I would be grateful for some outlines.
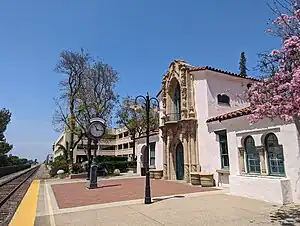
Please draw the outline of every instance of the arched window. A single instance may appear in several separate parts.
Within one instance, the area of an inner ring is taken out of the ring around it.
[[[244,146],[246,155],[247,171],[249,173],[261,174],[260,173],[260,157],[259,153],[256,148],[254,138],[253,140],[252,136],[249,136],[245,138],[244,142]]]
[[[225,94],[218,94],[217,97],[218,104],[223,104],[230,105],[230,100],[229,96],[228,96]]]
[[[178,83],[175,89],[174,96],[174,114],[175,114],[174,116],[176,121],[181,119],[181,99],[180,90],[180,86]]]
[[[283,149],[281,145],[279,145],[278,140],[275,134],[273,133],[269,133],[265,138],[265,146],[267,153],[268,161],[269,173],[270,175],[285,176],[284,161]]]

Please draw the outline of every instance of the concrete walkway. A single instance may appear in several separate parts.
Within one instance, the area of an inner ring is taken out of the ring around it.
[[[70,208],[59,209],[50,185],[51,180],[47,180],[46,183],[41,183],[37,212],[35,223],[36,226],[61,225],[65,226],[100,225],[123,225],[138,226],[147,225],[151,226],[160,225],[178,225],[182,226],[189,225],[236,225],[240,226],[253,225],[280,225],[279,222],[271,223],[270,213],[279,208],[271,204],[255,200],[227,195],[228,190],[222,190],[187,194],[178,197],[174,196],[156,199],[155,203],[148,205],[144,205],[142,200],[135,200],[94,205]]]

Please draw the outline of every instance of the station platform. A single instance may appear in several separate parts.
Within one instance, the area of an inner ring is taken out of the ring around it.
[[[267,216],[272,205],[264,202],[236,197],[228,195],[228,189],[195,187],[185,183],[175,181],[155,180],[151,180],[152,204],[144,205],[144,199],[145,177],[131,177],[125,178],[121,177],[117,178],[101,179],[98,183],[98,188],[90,190],[87,189],[87,181],[83,179],[58,179],[36,180],[32,183],[28,191],[11,222],[10,226],[21,225],[51,226],[114,225],[128,225],[132,226],[137,225],[149,225],[153,226],[158,225],[224,225],[227,221],[234,220],[236,224],[227,224],[230,225],[247,225],[251,219],[253,225],[253,221],[258,221],[264,225],[275,225],[268,222]]]

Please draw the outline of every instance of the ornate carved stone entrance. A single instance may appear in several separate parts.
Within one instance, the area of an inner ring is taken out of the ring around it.
[[[168,71],[163,78],[162,97],[164,118],[163,116],[163,124],[161,128],[163,136],[164,147],[163,148],[164,152],[163,161],[163,171],[164,179],[176,180],[177,179],[184,179],[186,182],[190,182],[190,172],[195,172],[200,170],[199,163],[199,153],[198,153],[196,133],[197,129],[197,124],[194,100],[194,88],[192,75],[188,73],[188,64],[183,61],[175,60],[170,66]],[[179,166],[178,158],[176,160],[176,149],[180,143],[182,145],[183,153],[183,169],[178,169],[182,166]],[[179,174],[183,172],[184,174],[183,178]]]

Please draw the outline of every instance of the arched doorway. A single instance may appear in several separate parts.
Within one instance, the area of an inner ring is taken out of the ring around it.
[[[182,143],[180,141],[176,147],[176,179],[179,180],[183,180],[184,178],[184,152]]]
[[[147,158],[146,160],[147,156],[147,149],[145,145],[144,145],[141,150],[140,161],[141,172],[141,176],[145,176],[146,174],[146,168]]]

